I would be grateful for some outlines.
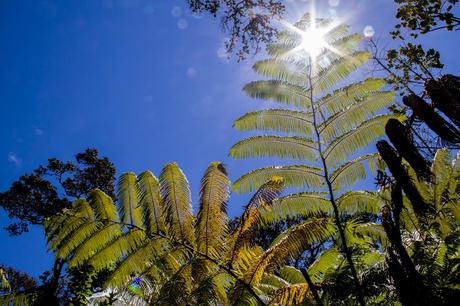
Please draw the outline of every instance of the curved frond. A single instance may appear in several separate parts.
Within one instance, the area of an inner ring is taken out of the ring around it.
[[[118,195],[119,203],[120,217],[123,223],[133,225],[139,227],[143,227],[142,216],[142,210],[139,203],[139,198],[138,191],[136,185],[137,179],[136,175],[132,172],[128,172],[121,175],[119,179],[118,186]]]
[[[339,112],[329,117],[325,122],[320,125],[320,132],[322,137],[327,144],[339,136],[350,131],[358,126],[365,120],[371,118],[380,110],[392,103],[395,93],[386,91],[388,92],[377,92],[351,105]]]
[[[305,66],[300,64],[293,63],[289,61],[285,61],[280,59],[275,59],[271,59],[261,60],[255,63],[253,67],[254,71],[266,77],[270,77],[279,82],[280,84],[287,83],[299,88],[305,87],[307,80],[307,76],[304,72],[305,70]]]
[[[232,146],[229,155],[236,159],[251,157],[275,157],[302,160],[313,160],[317,158],[317,150],[314,142],[305,138],[294,136],[290,137],[286,136],[274,136],[267,135],[263,136],[256,136],[245,139]]]
[[[337,190],[346,186],[351,186],[359,180],[365,179],[367,175],[366,167],[365,167],[364,163],[366,163],[371,173],[375,173],[378,167],[379,154],[375,153],[361,156],[357,158],[346,163],[333,172],[331,176],[331,181],[334,189]]]
[[[331,237],[335,231],[335,226],[327,219],[322,218],[303,222],[289,229],[277,237],[272,243],[268,250],[258,257],[258,261],[249,269],[249,273],[245,277],[248,283],[253,284],[257,284],[261,280],[263,273],[267,270],[283,264],[286,259],[297,256],[306,249],[310,247],[313,243],[325,241]]]
[[[195,241],[194,237],[193,218],[191,203],[191,195],[188,182],[182,171],[176,163],[166,164],[160,175],[160,187],[163,204],[165,211],[165,218],[167,222],[169,233],[176,239],[185,240],[191,243]]]
[[[281,103],[298,107],[307,107],[309,102],[307,94],[304,88],[298,85],[295,85],[278,80],[261,80],[248,83],[243,89],[247,95],[253,98],[270,100]]]
[[[367,52],[363,51],[358,51],[346,56],[338,58],[329,65],[321,70],[315,77],[313,87],[316,93],[320,93],[326,90],[330,89],[340,81],[348,76],[358,68],[365,64],[369,60],[371,55]]]
[[[331,247],[321,253],[318,257],[310,266],[307,273],[311,276],[313,282],[317,284],[322,283],[326,275],[333,272],[338,268],[340,264],[344,259],[339,250],[335,247]]]
[[[313,129],[311,119],[311,115],[304,112],[281,109],[269,109],[248,113],[234,121],[234,127],[239,130],[243,131],[254,130],[268,130],[286,133],[294,133],[312,137]]]
[[[296,284],[287,286],[280,289],[275,292],[275,295],[268,305],[301,305],[306,297],[310,290],[309,286],[305,282],[300,284]]]
[[[275,176],[282,177],[284,180],[285,187],[320,187],[323,183],[323,178],[321,169],[304,165],[291,165],[289,166],[267,167],[258,169],[250,172],[244,175],[234,182],[233,186],[233,190],[237,192],[248,192],[258,188],[263,184]]]
[[[99,189],[95,189],[90,191],[88,197],[88,201],[93,209],[97,220],[116,221],[118,220],[118,215],[116,207],[113,202],[112,198],[107,195]]]
[[[341,213],[344,214],[368,213],[375,214],[379,213],[383,205],[383,203],[379,196],[377,192],[363,191],[349,191],[340,196],[337,200],[337,204]]]
[[[227,229],[228,217],[226,212],[229,195],[230,182],[227,176],[227,172],[222,163],[217,162],[213,162],[207,169],[201,181],[200,198],[200,202],[196,225],[196,238],[198,251],[208,254],[210,248],[217,250],[225,247],[225,240],[227,233]]]
[[[285,280],[291,284],[299,284],[306,283],[305,277],[303,275],[301,271],[294,267],[290,266],[284,266],[280,268],[280,276]]]
[[[164,218],[160,192],[160,187],[158,179],[150,171],[146,171],[141,173],[138,177],[137,187],[138,189],[139,199],[143,212],[143,222],[146,228],[148,233],[152,233],[165,232],[166,230],[165,222]]]
[[[262,226],[272,223],[277,222],[298,216],[303,216],[303,217],[327,214],[332,213],[332,207],[329,201],[325,198],[325,194],[321,193],[314,193],[304,192],[302,193],[291,194],[274,200],[272,205],[266,208],[261,210],[260,222]]]
[[[349,156],[381,137],[385,134],[385,125],[388,120],[394,118],[402,119],[402,116],[392,115],[379,115],[364,122],[356,128],[334,140],[326,149],[324,153],[328,166],[333,167],[338,165],[347,160]]]

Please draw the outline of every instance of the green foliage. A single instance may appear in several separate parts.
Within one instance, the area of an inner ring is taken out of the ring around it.
[[[382,204],[376,195],[370,192],[344,192],[345,188],[354,186],[357,182],[365,179],[369,173],[375,173],[381,165],[377,154],[357,155],[385,134],[384,125],[392,117],[404,121],[404,116],[386,114],[385,108],[393,102],[394,93],[382,90],[385,85],[385,80],[371,78],[339,88],[338,84],[344,83],[350,75],[370,59],[370,54],[356,49],[361,38],[355,34],[349,35],[347,26],[335,25],[325,38],[331,48],[325,48],[315,60],[296,47],[302,43],[297,32],[289,29],[279,33],[278,41],[268,47],[271,58],[257,62],[254,66],[254,71],[268,79],[251,82],[244,87],[244,91],[251,97],[259,99],[268,99],[281,104],[282,108],[263,110],[246,114],[235,121],[234,127],[244,131],[258,130],[271,133],[247,138],[235,144],[230,150],[230,155],[235,158],[271,157],[298,161],[304,164],[273,166],[257,169],[243,175],[233,185],[234,191],[245,192],[257,189],[273,175],[282,177],[286,186],[296,189],[308,188],[308,192],[295,193],[275,200],[271,206],[261,208],[260,226],[295,217],[300,218],[299,224],[289,229],[278,237],[266,252],[267,260],[258,263],[263,267],[270,267],[270,254],[274,254],[275,267],[290,258],[295,258],[318,243],[328,243],[318,258],[323,254],[332,268],[326,269],[323,264],[315,264],[313,281],[319,285],[327,279],[327,274],[336,272],[341,261],[344,275],[348,272],[355,284],[355,289],[348,298],[364,305],[363,296],[357,275],[368,268],[367,264],[360,265],[359,258],[352,259],[361,252],[375,252],[384,240],[382,227],[360,216],[366,214],[376,216]],[[315,220],[325,220],[309,230],[311,234],[319,233],[312,241],[301,229]],[[305,30],[311,25],[308,14],[295,26]],[[296,290],[304,290],[308,284],[287,289],[284,296],[296,296]],[[327,20],[318,20],[319,27],[333,24]],[[252,273],[257,280],[262,276],[256,270]],[[326,235],[319,234],[322,229]],[[324,298],[329,295],[324,291]]]

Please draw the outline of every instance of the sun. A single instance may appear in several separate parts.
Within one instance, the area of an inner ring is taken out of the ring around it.
[[[324,32],[315,27],[311,26],[307,31],[302,31],[301,35],[301,39],[300,48],[309,54],[311,58],[315,60],[327,47],[328,45],[324,38]]]

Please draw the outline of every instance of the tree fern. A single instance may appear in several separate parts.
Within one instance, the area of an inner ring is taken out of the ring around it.
[[[332,27],[324,39],[331,47],[323,49],[317,58],[302,53],[300,32],[309,28],[311,23],[310,16],[304,16],[294,27],[290,26],[279,34],[278,41],[267,47],[271,58],[257,62],[254,66],[255,72],[267,78],[249,83],[243,89],[250,97],[270,100],[281,103],[285,108],[266,110],[246,114],[235,121],[234,127],[243,131],[254,130],[272,131],[276,133],[243,139],[230,149],[230,155],[235,158],[270,157],[300,161],[304,164],[269,167],[254,170],[242,176],[233,185],[234,191],[247,192],[258,188],[272,175],[282,176],[287,187],[307,188],[315,192],[327,192],[314,197],[312,193],[306,193],[284,197],[275,202],[273,206],[263,212],[261,218],[263,222],[278,220],[283,217],[301,216],[308,217],[323,215],[332,217],[337,228],[342,253],[346,259],[358,292],[360,286],[350,247],[345,236],[345,224],[341,218],[343,214],[352,215],[355,209],[368,209],[375,214],[375,201],[362,199],[353,210],[351,206],[351,194],[347,202],[345,197],[338,199],[344,192],[344,187],[349,187],[366,178],[369,171],[375,172],[380,164],[376,154],[358,155],[369,145],[384,135],[384,124],[391,118],[405,119],[400,116],[384,114],[384,109],[392,103],[394,96],[393,92],[383,91],[385,80],[371,78],[340,88],[336,88],[371,58],[368,52],[357,50],[361,36],[347,33],[348,26],[334,24],[329,20],[318,20],[317,24]],[[364,305],[364,298],[360,295],[360,304]]]

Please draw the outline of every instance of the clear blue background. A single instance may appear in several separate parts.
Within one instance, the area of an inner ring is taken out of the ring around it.
[[[117,172],[151,170],[158,174],[164,163],[177,161],[188,177],[196,201],[201,174],[212,160],[219,160],[225,162],[233,180],[262,161],[235,161],[228,157],[228,149],[244,135],[232,129],[232,121],[244,113],[265,106],[265,102],[249,100],[240,90],[245,83],[256,78],[251,71],[254,57],[238,64],[234,59],[227,60],[222,48],[225,35],[221,32],[219,20],[207,16],[193,16],[188,13],[185,0],[81,0],[77,1],[1,0],[0,5],[0,190],[4,190],[21,175],[46,162],[48,156],[68,160],[87,147],[95,147],[116,164]],[[373,25],[381,47],[388,47],[393,43],[387,34],[393,25],[395,8],[391,0],[340,0],[338,6],[332,6],[325,0],[317,0],[319,18],[335,13],[353,26],[354,31],[361,32],[366,25]],[[14,266],[35,276],[50,268],[53,254],[46,253],[45,241],[40,227],[34,227],[32,231],[19,237],[9,237],[5,231],[0,231],[0,263]],[[460,46],[458,34],[439,33],[425,38],[422,43],[440,50],[448,72],[460,74],[458,56],[455,52]],[[309,9],[308,1],[286,1],[289,7],[286,18],[293,21]],[[229,205],[230,215],[238,215],[247,197],[234,194]],[[0,215],[0,227],[8,224],[7,215],[2,211]]]

